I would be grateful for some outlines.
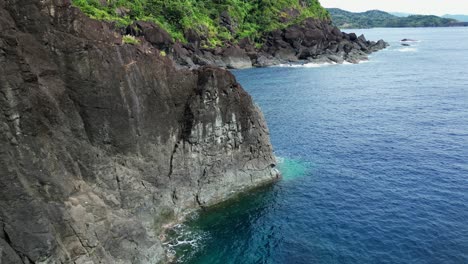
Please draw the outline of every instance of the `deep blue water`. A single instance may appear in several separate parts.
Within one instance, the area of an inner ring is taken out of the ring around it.
[[[238,80],[251,95],[264,112],[271,132],[271,140],[285,177],[277,184],[243,196],[236,200],[200,214],[178,229],[180,244],[174,248],[182,263],[299,263],[468,263],[468,28],[383,29],[361,30],[370,39],[385,38],[392,46],[388,49],[372,55],[369,62],[356,65],[337,65],[315,68],[276,67],[235,71]],[[403,37],[421,40],[410,47],[402,47],[399,42]]]

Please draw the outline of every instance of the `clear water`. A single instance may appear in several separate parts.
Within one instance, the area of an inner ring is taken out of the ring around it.
[[[384,29],[360,30],[370,39],[386,39],[392,46],[388,49],[373,55],[370,62],[357,65],[335,65],[316,68],[279,67],[234,71],[239,81],[252,96],[265,113],[271,133],[271,139],[285,175],[284,180],[277,184],[243,196],[236,200],[201,213],[174,231],[172,244],[179,239],[179,244],[173,248],[182,263],[380,263],[468,263],[468,28],[420,29]],[[402,47],[399,41],[402,37],[421,40],[409,47]]]

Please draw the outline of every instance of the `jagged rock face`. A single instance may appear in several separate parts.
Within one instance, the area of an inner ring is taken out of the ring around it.
[[[146,42],[134,46],[121,43],[121,37],[109,28],[107,24],[88,19],[64,0],[0,0],[0,190],[0,263],[157,263],[166,261],[159,236],[162,225],[180,215],[187,209],[210,205],[225,200],[234,194],[273,180],[277,178],[268,132],[262,114],[231,74],[225,70],[206,67],[192,71],[175,69],[172,61]]]
[[[356,63],[362,60],[367,60],[367,55],[373,52],[386,48],[389,45],[381,39],[377,42],[371,41],[367,41],[362,34],[359,38],[353,33],[349,33],[342,32],[328,21],[324,21],[313,19],[307,19],[300,24],[291,26],[284,29],[271,32],[266,36],[266,42],[261,51],[266,54],[264,57],[272,56],[270,60],[282,62],[291,62],[299,60],[306,60],[316,63],[342,63],[345,61]],[[264,61],[256,60],[253,65],[259,66],[268,66],[268,60],[266,65]]]
[[[252,41],[246,38],[242,39],[237,43],[225,43],[225,46],[213,49],[200,47],[203,37],[193,31],[187,31],[185,37],[190,41],[186,44],[178,43],[172,44],[170,37],[167,33],[156,25],[141,27],[142,24],[151,25],[145,22],[136,22],[134,26],[141,29],[136,35],[144,37],[149,42],[159,49],[167,51],[177,64],[183,67],[194,68],[208,65],[232,69],[248,68],[253,66],[258,67],[263,67],[286,63],[302,61],[316,63],[336,63],[340,64],[345,62],[356,63],[360,61],[367,60],[370,53],[386,48],[389,44],[382,40],[376,41],[369,41],[362,35],[358,37],[355,33],[349,33],[342,32],[329,21],[309,18],[298,24],[294,24],[283,29],[270,32],[264,35],[264,44],[259,48]],[[288,17],[294,17],[294,11],[298,10],[290,9]]]

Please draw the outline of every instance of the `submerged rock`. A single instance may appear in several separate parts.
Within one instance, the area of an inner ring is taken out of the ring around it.
[[[178,219],[186,210],[212,205],[250,188],[273,181],[278,177],[268,131],[262,114],[231,73],[219,68],[201,67],[195,70],[176,69],[173,61],[154,46],[167,47],[166,35],[156,28],[143,24],[139,45],[122,44],[121,36],[108,24],[89,19],[66,0],[24,1],[0,1],[0,201],[0,263],[157,263],[166,261],[159,235],[163,224]],[[181,62],[187,48],[177,47]]]
[[[404,39],[401,40],[401,42],[415,42],[418,40],[404,38]]]

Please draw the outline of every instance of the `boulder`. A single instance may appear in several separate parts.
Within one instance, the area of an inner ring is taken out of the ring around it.
[[[358,38],[359,41],[365,43],[367,43],[367,40],[363,34],[361,34]]]
[[[358,37],[357,36],[355,33],[350,33],[348,34],[350,41],[356,41]]]
[[[247,54],[245,50],[242,49],[237,46],[232,46],[228,48],[223,51],[222,55],[222,59],[225,64],[227,68],[236,69],[248,68],[252,67],[252,62],[250,58]]]
[[[373,52],[384,49],[389,46],[389,44],[383,40],[379,40],[378,42],[370,46],[369,49],[372,53]]]
[[[153,23],[141,21],[137,21],[136,25],[139,30],[141,35],[143,35],[146,40],[161,50],[167,50],[171,48],[174,43],[171,36],[165,30],[158,26]]]
[[[286,49],[283,48],[279,49],[275,52],[274,57],[275,57],[281,61],[291,62],[298,61],[298,56],[297,58],[295,50],[288,48]]]
[[[277,65],[281,64],[281,61],[278,59],[269,55],[265,54],[260,54],[256,60],[254,64],[254,66],[259,67],[265,67]]]

